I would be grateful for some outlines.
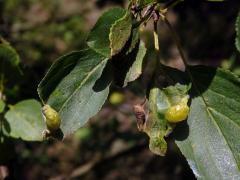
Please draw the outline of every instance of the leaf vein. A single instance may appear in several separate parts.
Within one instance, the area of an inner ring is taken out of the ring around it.
[[[72,97],[76,94],[78,90],[82,88],[83,85],[96,70],[104,63],[105,63],[105,61],[109,60],[105,58],[105,59],[98,64],[97,63],[96,67],[93,68],[82,81],[78,87],[76,89],[66,100],[63,104],[59,111],[60,113],[66,105],[71,98],[72,100]]]
[[[231,147],[228,142],[227,143],[226,137],[223,132],[222,130],[213,116],[210,109],[213,109],[211,107],[207,107],[207,111],[210,117],[213,121],[214,123],[217,127],[217,128],[222,136],[223,136],[224,141],[231,151],[232,156],[238,167],[238,169],[240,169],[238,165],[237,160],[234,154],[233,155],[233,151]]]

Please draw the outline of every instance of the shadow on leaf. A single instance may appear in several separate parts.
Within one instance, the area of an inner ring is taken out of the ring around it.
[[[192,83],[192,84],[190,91],[189,90],[190,100],[189,105],[191,109],[191,100],[195,98],[203,95],[204,93],[209,87],[215,76],[216,72],[216,68],[203,66],[202,65],[198,65],[196,66],[189,66],[189,69],[194,80],[194,82],[192,82],[187,72],[183,72],[174,68],[164,66],[165,71],[167,72],[170,78],[174,80],[174,82],[178,82],[182,84],[187,84]],[[187,120],[180,123],[178,123],[173,132],[171,136],[173,136],[175,140],[181,141],[185,140],[189,135],[189,126]]]
[[[100,77],[95,83],[93,87],[93,90],[96,92],[100,92],[107,88],[112,81],[113,74],[112,69],[111,65],[112,66],[111,62],[108,62],[102,73],[102,75]]]

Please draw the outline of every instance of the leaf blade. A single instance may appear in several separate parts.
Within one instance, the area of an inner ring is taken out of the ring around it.
[[[188,119],[189,134],[187,138],[177,140],[176,142],[182,152],[186,157],[197,178],[202,179],[235,179],[240,177],[240,151],[239,153],[240,145],[239,137],[240,123],[239,118],[240,98],[237,92],[240,92],[240,82],[238,78],[229,72],[220,69],[216,69],[197,66],[190,69],[194,78],[199,92],[201,92],[201,96],[197,95],[196,92],[193,92],[194,96],[192,102]]]
[[[120,8],[113,8],[103,14],[98,20],[88,36],[87,41],[88,46],[97,52],[106,57],[111,57],[110,41],[109,38],[110,30],[113,25],[116,21],[120,19],[124,16],[126,12],[124,9]]]
[[[13,48],[8,44],[0,44],[0,59],[3,60],[8,61],[11,65],[13,67],[18,68],[18,67],[20,63],[20,58],[15,49]]]
[[[31,100],[25,100],[18,103],[10,108],[10,109],[5,115],[6,122],[10,129],[10,132],[8,132],[9,135],[14,138],[20,138],[27,141],[42,141],[42,133],[45,128],[45,125],[42,118],[41,109],[41,104],[37,101],[33,99],[29,99]]]
[[[124,87],[127,86],[128,83],[133,81],[137,79],[142,73],[142,67],[144,58],[146,54],[147,50],[144,43],[141,41],[139,45],[139,48],[137,53],[136,58],[126,75],[124,82]]]
[[[40,96],[42,91],[48,91],[48,85],[54,80],[48,81],[56,72],[58,73],[54,76],[58,78],[54,89],[51,89],[46,98],[48,104],[58,112],[60,116],[62,121],[61,128],[65,136],[71,134],[86,123],[88,119],[95,115],[100,109],[104,103],[109,93],[110,80],[107,78],[112,76],[103,74],[103,71],[109,59],[101,55],[90,49],[87,49],[77,52],[72,60],[73,61],[68,61],[68,56],[64,56],[62,59],[60,58],[57,63],[52,66],[46,76],[40,84],[38,89]],[[61,75],[61,71],[57,72],[57,69],[63,69],[65,66],[72,67],[68,69],[68,74]],[[97,80],[103,75],[105,76],[101,79],[101,83],[97,83]],[[72,66],[67,66],[69,65],[64,62],[69,62]],[[42,84],[46,84],[43,87]]]
[[[54,66],[51,66],[44,77],[39,84],[37,89],[39,96],[43,103],[47,102],[48,97],[50,96],[50,92],[51,92],[56,88],[57,84],[61,81],[62,77],[67,75],[76,64],[79,56],[82,53],[78,51],[75,52],[72,52],[63,56],[59,58],[55,61]],[[61,67],[65,67],[66,68],[61,68]],[[47,75],[50,74],[51,74],[51,76]]]
[[[0,43],[0,73],[2,77],[1,77],[3,81],[3,85],[7,87],[8,88],[12,88],[16,83],[16,79],[20,77],[21,73],[22,73],[19,66],[20,64],[20,58],[18,54],[15,49],[6,42],[7,43]],[[6,85],[5,81],[9,82]],[[9,73],[10,72],[12,73]]]
[[[111,56],[113,56],[119,53],[125,45],[129,39],[130,35],[131,35],[132,25],[132,18],[130,13],[129,12],[125,12],[127,13],[120,19],[115,22],[112,26],[110,30],[109,39],[110,40]]]

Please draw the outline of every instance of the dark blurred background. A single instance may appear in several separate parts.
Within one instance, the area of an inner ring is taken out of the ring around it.
[[[132,112],[132,104],[142,101],[141,77],[137,82],[130,84],[126,89],[120,89],[113,85],[109,100],[100,113],[91,119],[87,125],[62,142],[56,141],[51,141],[40,143],[29,143],[16,140],[12,145],[11,157],[8,163],[10,179],[21,179],[25,180],[46,179],[60,180],[65,179],[102,179],[107,180],[124,179],[138,180],[142,179],[155,180],[172,180],[195,179],[193,174],[186,161],[175,144],[171,136],[167,139],[169,144],[167,155],[163,157],[157,156],[151,153],[148,148],[148,139],[146,135],[138,132],[134,116]],[[20,100],[32,98],[38,99],[36,89],[39,82],[55,59],[67,52],[81,49],[86,46],[84,42],[89,31],[103,11],[113,6],[127,7],[127,0],[43,0],[39,1],[29,0],[0,0],[0,35],[10,42],[20,55],[24,74],[17,80],[15,86],[8,93],[8,102],[14,104]],[[240,1],[236,0],[227,1],[222,3],[201,1],[191,1],[185,0],[168,13],[168,17],[178,33],[190,64],[202,64],[221,67],[231,70],[240,75],[239,57],[234,46],[236,16],[240,8]],[[168,30],[163,24],[159,23],[159,28],[161,52],[161,60],[167,65],[181,69],[184,68],[179,54]],[[142,38],[149,48],[145,63],[154,58],[151,24],[150,23],[142,33]]]

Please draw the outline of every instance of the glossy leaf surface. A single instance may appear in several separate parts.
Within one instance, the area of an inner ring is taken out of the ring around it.
[[[206,67],[198,66],[190,68],[195,82],[195,87],[192,87],[192,94],[191,92],[192,99],[190,111],[187,122],[187,124],[184,123],[176,129],[177,131],[176,136],[177,140],[176,142],[180,149],[187,159],[187,160],[193,171],[198,179],[239,179],[240,175],[240,118],[240,98],[239,94],[240,90],[240,79],[230,72],[225,71],[221,69],[208,68]]]
[[[43,101],[48,104],[58,112],[60,116],[61,120],[61,124],[60,128],[65,136],[72,133],[81,127],[86,123],[88,119],[95,115],[101,108],[105,101],[108,95],[111,75],[110,76],[103,72],[104,69],[107,63],[108,59],[101,55],[90,49],[80,51],[71,53],[58,59],[52,66],[44,78],[39,85],[38,90],[40,96]]]

